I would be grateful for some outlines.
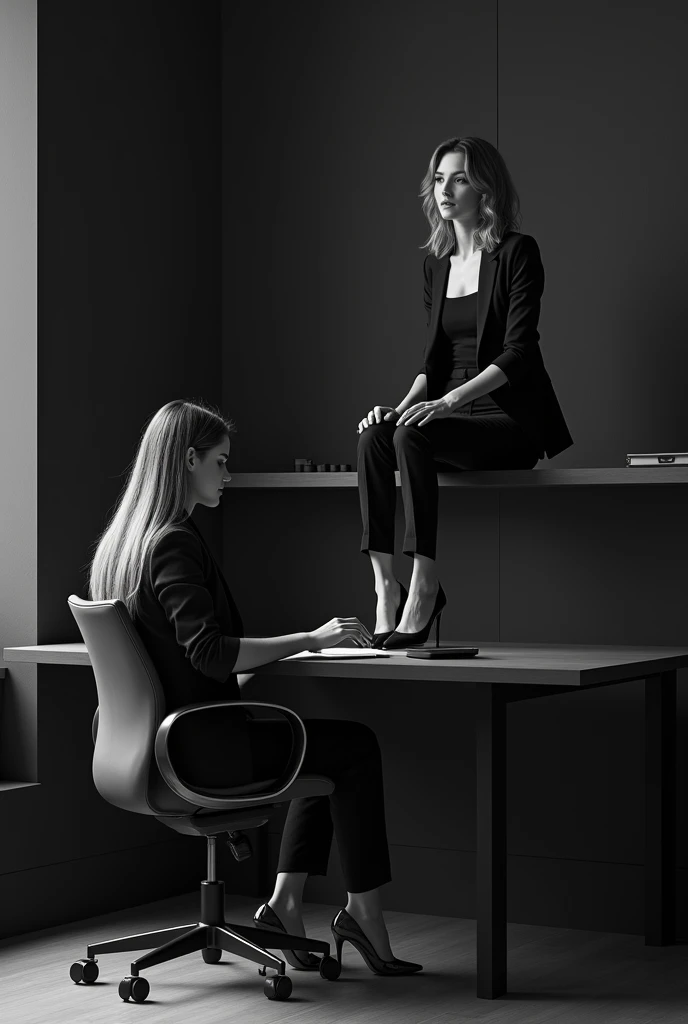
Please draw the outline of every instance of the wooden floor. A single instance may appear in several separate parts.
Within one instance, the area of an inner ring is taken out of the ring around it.
[[[293,982],[293,995],[285,1002],[268,1001],[255,965],[224,954],[220,965],[206,965],[198,953],[146,971],[152,989],[145,1004],[125,1003],[118,997],[118,985],[137,953],[105,954],[99,958],[100,976],[94,986],[76,985],[69,978],[70,963],[85,956],[85,943],[197,920],[199,898],[195,893],[0,941],[0,1016],[4,1024],[127,1024],[133,1021],[149,1024],[186,1024],[193,1018],[208,1024],[268,1024],[285,1021],[295,1024],[443,1024],[476,1020],[506,1024],[538,1024],[551,1021],[561,1024],[688,1024],[688,944],[648,949],[642,937],[510,924],[508,928],[509,967],[507,996],[491,1001],[475,998],[475,921],[395,912],[385,913],[395,955],[424,964],[423,973],[403,978],[380,978],[369,972],[356,950],[344,944],[342,976],[335,982],[324,981],[315,973],[287,970]],[[310,904],[303,914],[308,935],[333,943],[329,925],[337,908]],[[227,920],[250,925],[259,901],[227,897]]]

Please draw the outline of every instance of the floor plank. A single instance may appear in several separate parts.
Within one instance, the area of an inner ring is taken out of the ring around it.
[[[344,944],[342,975],[337,982],[325,982],[316,974],[288,970],[294,986],[290,1000],[279,1003],[266,1000],[256,966],[225,954],[220,965],[205,965],[199,953],[145,971],[152,993],[142,1006],[121,1001],[116,990],[136,953],[106,954],[99,958],[100,976],[95,986],[76,985],[69,979],[69,964],[85,955],[86,943],[139,931],[189,922],[198,917],[198,895],[191,894],[0,941],[0,1003],[3,1021],[14,1024],[129,1024],[144,1012],[146,1024],[185,1024],[195,1014],[207,1024],[349,1024],[456,1024],[459,1020],[504,1024],[688,1024],[688,945],[646,948],[642,937],[510,924],[507,933],[509,955],[508,996],[497,1000],[478,1000],[475,995],[475,921],[396,912],[385,912],[393,948],[398,956],[425,964],[422,974],[389,980],[372,974],[352,946]],[[329,925],[338,907],[307,905],[303,916],[308,934],[333,944]],[[260,901],[227,897],[226,920],[249,925]]]

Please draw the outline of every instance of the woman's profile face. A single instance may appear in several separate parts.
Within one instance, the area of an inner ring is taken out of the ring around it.
[[[465,155],[463,151],[444,153],[437,167],[435,174],[434,196],[439,212],[445,221],[465,219],[467,214],[473,218],[479,206],[481,195],[469,184],[464,172],[465,162]]]
[[[188,496],[187,507],[192,508],[194,504],[199,503],[213,508],[219,504],[222,491],[231,478],[226,469],[226,464],[229,456],[230,446],[229,437],[225,436],[220,443],[206,452],[204,456],[200,456],[192,447],[188,449],[185,463],[188,474]]]

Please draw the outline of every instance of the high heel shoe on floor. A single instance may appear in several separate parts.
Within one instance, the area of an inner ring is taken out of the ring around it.
[[[337,914],[333,920],[331,927],[335,943],[338,963],[341,969],[341,954],[344,941],[348,941],[356,948],[363,958],[367,966],[373,973],[384,976],[399,976],[415,973],[423,969],[422,965],[402,960],[395,957],[390,961],[382,960],[373,948],[372,944],[353,917],[343,908]]]
[[[446,603],[446,596],[440,583],[434,607],[429,620],[425,627],[419,631],[410,633],[394,631],[382,645],[382,650],[391,650],[424,645],[428,639],[433,622],[435,622],[435,646],[439,648],[440,619]]]
[[[321,958],[307,952],[298,952],[294,950],[283,950],[282,953],[284,958],[290,966],[297,970],[319,970]],[[288,934],[286,929],[278,916],[266,902],[257,911],[253,919],[256,927],[269,931],[281,931]]]
[[[400,601],[395,618],[395,627],[398,626],[402,616],[405,603],[408,597],[408,593],[402,583],[398,581],[400,588]],[[373,633],[371,647],[380,649],[383,644],[394,632],[393,630]]]

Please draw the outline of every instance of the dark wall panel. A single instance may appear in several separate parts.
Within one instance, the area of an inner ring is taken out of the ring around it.
[[[688,74],[685,61],[688,9],[681,0],[663,0],[656,4],[583,1],[572,5],[552,4],[542,0],[499,6],[499,147],[513,171],[523,204],[524,230],[538,238],[547,277],[541,320],[542,349],[576,443],[556,460],[559,466],[623,465],[626,452],[685,451],[688,423],[683,384],[688,373],[688,350],[685,344],[686,295],[683,283],[688,204],[684,183],[688,144],[684,127]]]
[[[171,398],[198,396],[219,402],[220,334],[220,83],[219,8],[210,2],[192,14],[187,2],[39,3],[39,643],[76,635],[76,627],[65,601],[71,591],[82,593],[91,549],[120,490],[146,419]]]
[[[416,196],[429,154],[438,140],[453,134],[480,134],[500,146],[522,199],[523,229],[540,243],[547,278],[541,323],[543,353],[577,444],[557,459],[558,466],[622,465],[626,451],[684,447],[681,242],[687,209],[682,190],[685,11],[668,0],[656,8],[585,4],[569,11],[531,0],[476,9],[435,2],[402,10],[388,3],[336,9],[301,4],[298,18],[272,5],[257,12],[224,8],[223,396],[239,427],[232,466],[237,470],[290,469],[293,457],[354,462],[357,419],[375,402],[399,402],[419,361],[424,321],[420,275],[426,227]],[[450,600],[444,619],[446,639],[629,643],[683,643],[681,557],[675,553],[684,508],[650,489],[628,498],[622,494],[442,495],[439,572]],[[509,707],[509,790],[510,920],[642,931],[643,728],[641,682],[608,691],[551,698]],[[442,913],[439,893],[451,890],[450,913],[472,914],[471,866],[473,805],[471,702],[467,694],[328,687],[272,680],[256,683],[256,699],[286,700],[305,716],[361,718],[377,729],[385,758],[388,823],[395,875],[386,906]],[[250,632],[269,634],[305,629],[335,614],[357,614],[370,624],[374,607],[368,567],[358,553],[360,523],[355,493],[233,493],[225,511],[225,559]],[[310,879],[307,895],[330,903],[340,896],[341,877],[335,857],[327,879]],[[681,825],[680,864],[685,865],[685,827]],[[420,772],[407,771],[411,746]],[[680,927],[685,930],[688,909],[682,896]],[[277,822],[272,822],[271,853],[276,851]]]
[[[71,591],[86,596],[86,566],[121,487],[145,421],[162,403],[188,395],[220,401],[220,24],[218,3],[191,6],[182,1],[38,2],[39,117],[38,531],[38,643],[81,639],[65,600]],[[104,802],[92,784],[90,723],[98,699],[90,669],[38,667],[38,787],[1,794],[15,808],[0,859],[6,934],[139,902],[195,888],[205,869],[204,843],[191,848],[157,821],[126,813]],[[144,885],[157,857],[173,857],[177,851],[178,871],[160,871]],[[218,547],[220,522],[197,516],[211,542]],[[237,890],[243,882],[222,858],[229,884]],[[100,869],[103,892],[94,897],[89,890]],[[140,853],[141,877],[130,870],[140,847],[154,848]],[[66,902],[63,895],[81,887],[80,893]]]
[[[355,462],[357,422],[374,403],[398,404],[414,380],[425,340],[422,267],[428,227],[417,196],[431,153],[440,141],[454,135],[481,135],[496,143],[496,0],[479,6],[433,0],[423,4],[400,4],[387,0],[371,5],[360,0],[341,6],[303,0],[295,7],[270,1],[260,6],[223,4],[223,300],[224,402],[241,430],[234,443],[235,470],[291,469],[295,456],[328,463]]]
[[[688,487],[560,488],[534,494],[515,490],[501,493],[500,541],[501,556],[501,640],[520,642],[685,645],[688,640],[686,616],[686,586],[688,558],[684,540],[688,501]]]
[[[684,488],[658,489],[632,487],[630,496],[626,488],[561,489],[535,494],[513,491],[502,493],[500,525],[500,604],[501,640],[519,642],[687,646],[685,590],[688,564],[684,541],[688,496]],[[588,859],[642,864],[644,860],[644,701],[642,681],[582,693],[550,697],[509,707],[510,720],[520,723],[512,738],[514,787],[533,799],[515,799],[520,810],[513,817],[513,835],[524,853],[537,850]],[[688,711],[687,672],[678,672],[678,807],[686,806]],[[688,867],[688,820],[678,815],[678,864]]]
[[[375,617],[375,599],[369,558],[360,552],[361,524],[357,490],[311,491],[232,490],[231,483],[225,499],[223,522],[226,530],[224,553],[225,572],[240,608],[247,635],[269,635],[314,629],[332,617],[356,615],[372,629]],[[499,639],[499,561],[498,494],[478,491],[462,492],[444,487],[440,492],[440,516],[438,544],[449,603],[442,617],[442,638]],[[398,555],[394,565],[398,578],[408,586],[413,561],[408,556]],[[404,527],[401,494],[397,491],[396,548],[400,552]]]

